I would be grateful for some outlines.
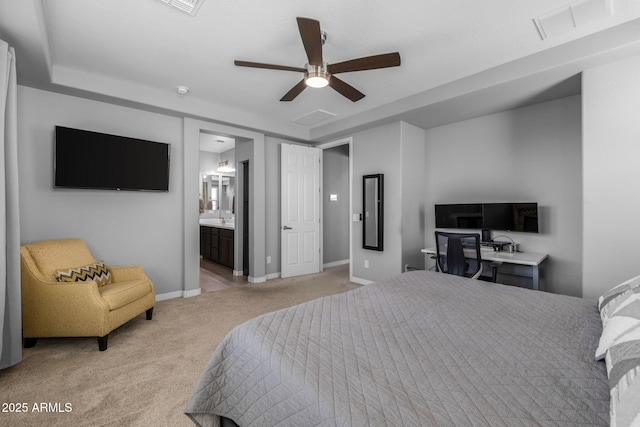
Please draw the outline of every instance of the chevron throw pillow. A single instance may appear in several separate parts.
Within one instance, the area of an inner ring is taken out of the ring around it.
[[[111,283],[111,275],[107,267],[104,262],[96,262],[98,263],[88,265],[65,270],[60,270],[56,271],[56,279],[61,282],[78,282],[95,281],[100,287]]]

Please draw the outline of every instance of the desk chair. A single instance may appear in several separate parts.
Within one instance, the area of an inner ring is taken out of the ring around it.
[[[476,279],[486,280],[482,277],[483,267],[481,254],[480,237],[478,233],[455,233],[435,231],[436,243],[436,269],[441,272]],[[470,269],[470,264],[465,256],[464,251],[465,248],[475,251],[475,268]],[[495,283],[497,278],[497,271],[498,263],[491,263],[490,266],[492,270],[491,281]]]

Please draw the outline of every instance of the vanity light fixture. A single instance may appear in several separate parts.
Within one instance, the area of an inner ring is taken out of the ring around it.
[[[224,162],[219,162],[217,172],[220,173],[234,173],[236,169],[229,165],[228,161],[222,161]]]

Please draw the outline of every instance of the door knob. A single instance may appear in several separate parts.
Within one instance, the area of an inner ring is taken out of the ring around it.
[[[283,226],[283,230],[292,230],[292,228],[287,226]]]

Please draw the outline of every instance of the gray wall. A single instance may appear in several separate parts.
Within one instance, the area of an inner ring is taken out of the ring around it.
[[[400,193],[391,189],[400,188],[401,177],[399,172],[400,156],[400,123],[394,123],[358,132],[353,135],[353,185],[352,190],[353,214],[363,213],[363,205],[362,179],[363,175],[384,173],[384,252],[362,249],[362,222],[353,223],[352,246],[352,274],[356,278],[372,281],[380,280],[392,276],[401,272],[401,240],[400,227],[401,221],[399,208],[401,199]],[[369,264],[369,269],[363,266],[366,259]]]
[[[401,232],[402,236],[402,267],[404,272],[405,266],[420,269],[424,269],[424,257],[420,251],[424,246],[425,220],[425,201],[424,192],[426,175],[429,163],[432,159],[426,159],[425,130],[405,123],[401,123],[402,140],[401,161],[402,186],[401,184],[402,212]]]
[[[85,239],[94,256],[110,265],[142,264],[155,286],[158,294],[181,290],[183,283],[182,253],[183,249],[182,206],[183,169],[182,120],[174,117],[18,86],[18,145],[21,227],[21,242],[26,243],[49,239],[80,237]],[[168,193],[160,193],[96,190],[53,189],[53,154],[55,125],[59,125],[162,142],[171,143],[170,185]]]
[[[345,144],[323,150],[323,228],[323,261],[325,265],[349,260],[349,225],[350,221],[349,208],[349,144]],[[329,194],[337,194],[337,201],[330,201]]]
[[[640,201],[638,194],[640,179],[640,79],[640,55],[585,71],[582,78],[583,114],[584,124],[583,128],[584,220],[584,256],[582,264],[585,297],[596,298],[607,290],[627,279],[640,274],[640,266],[635,245],[640,239],[639,215]]]
[[[280,242],[281,234],[281,199],[280,176],[280,166],[281,162],[280,151],[280,144],[291,142],[282,139],[267,137],[265,148],[265,159],[266,167],[265,172],[266,190],[267,194],[265,215],[266,219],[266,252],[267,260],[271,260],[266,265],[267,278],[271,278],[279,276],[280,270],[281,248]]]
[[[384,238],[384,252],[362,249],[362,222],[353,223],[352,248],[352,275],[355,280],[365,283],[380,280],[401,273],[405,263],[416,263],[403,255],[412,251],[419,254],[424,244],[424,236],[418,215],[424,202],[424,192],[415,189],[420,189],[423,181],[420,177],[423,173],[425,164],[424,131],[406,123],[398,122],[358,132],[353,135],[352,149],[353,181],[352,188],[353,214],[363,213],[362,196],[363,175],[382,173],[384,177]],[[406,237],[412,232],[420,236],[416,239]],[[364,267],[366,259],[369,267]],[[415,209],[415,213],[409,211]]]
[[[433,206],[438,203],[454,203],[532,201],[538,202],[540,211],[540,234],[494,232],[494,234],[507,234],[520,244],[523,251],[542,252],[549,253],[549,258],[543,265],[541,276],[541,288],[552,292],[578,296],[582,295],[582,165],[581,130],[581,97],[574,96],[558,100],[495,114],[427,130],[426,240],[429,246],[436,245],[433,235],[435,224]]]

